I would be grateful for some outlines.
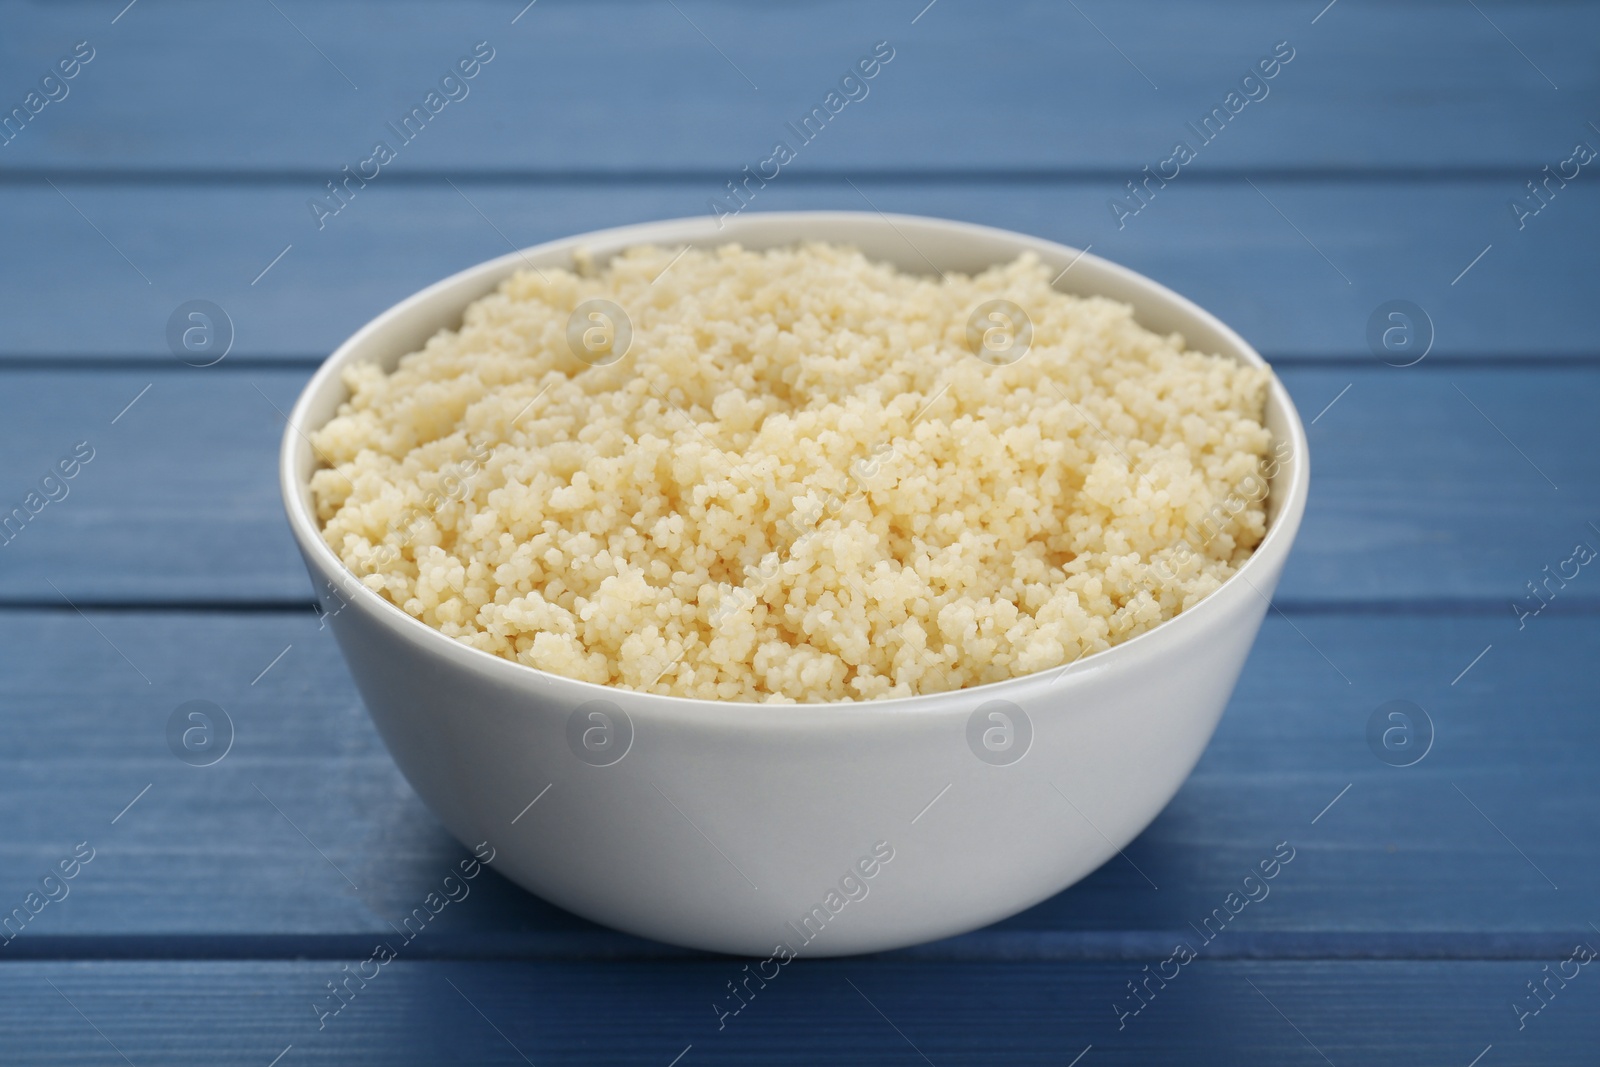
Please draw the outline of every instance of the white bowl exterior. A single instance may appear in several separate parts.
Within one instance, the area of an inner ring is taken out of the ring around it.
[[[639,243],[771,246],[816,239],[849,243],[907,270],[978,270],[1030,249],[1065,273],[1057,288],[1128,301],[1145,327],[1183,333],[1190,346],[1264,366],[1258,354],[1217,320],[1151,281],[1092,256],[1036,238],[942,220],[854,213],[776,213],[741,216],[719,229],[710,218],[647,224],[562,240],[487,262],[432,286],[380,316],[339,349],[306,387],[285,433],[282,480],[291,525],[364,701],[403,773],[455,836],[468,846],[490,841],[496,869],[547,900],[605,925],[676,944],[764,957],[782,942],[805,957],[888,949],[969,930],[1015,913],[1073,884],[1131,841],[1168,802],[1202,754],[1243,667],[1302,516],[1310,476],[1303,427],[1281,384],[1273,383],[1267,423],[1291,452],[1272,481],[1269,534],[1240,572],[1196,608],[1120,646],[1061,669],[952,693],[852,704],[778,706],[706,702],[600,687],[514,664],[450,640],[359,585],[322,540],[309,505],[307,480],[315,459],[301,431],[325,423],[346,396],[337,371],[355,361],[391,366],[522,265],[569,266],[573,249],[586,246],[598,258]],[[580,759],[567,742],[568,719],[577,707],[597,698],[621,707],[633,725],[632,745],[618,762],[600,768]],[[998,698],[1022,708],[1034,732],[1025,756],[1007,766],[984,763],[967,745],[968,720],[979,706]],[[894,853],[847,903],[839,882],[881,842]],[[817,906],[828,919],[809,942],[800,921]]]

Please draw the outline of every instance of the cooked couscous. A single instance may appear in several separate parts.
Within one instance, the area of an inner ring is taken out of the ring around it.
[[[368,364],[344,372],[351,399],[311,440],[324,461],[311,486],[326,541],[367,586],[447,636],[522,664],[592,682],[705,699],[812,702],[885,698],[966,687],[1060,666],[1133,637],[1193,606],[1233,573],[1264,536],[1265,473],[1271,441],[1263,415],[1270,374],[1142,329],[1124,304],[1052,291],[1052,272],[1029,255],[976,275],[908,275],[843,246],[811,244],[777,250],[636,248],[602,266],[519,271],[390,373]]]

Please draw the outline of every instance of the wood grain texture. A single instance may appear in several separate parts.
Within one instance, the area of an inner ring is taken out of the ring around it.
[[[1254,180],[1242,175],[1220,182],[1174,181],[1120,228],[1106,205],[1122,180],[925,182],[910,180],[790,182],[781,177],[756,194],[750,210],[823,209],[896,212],[956,218],[1045,236],[1139,270],[1210,309],[1273,359],[1337,358],[1376,363],[1367,346],[1367,320],[1381,303],[1400,298],[1420,304],[1432,318],[1436,338],[1430,360],[1600,357],[1587,307],[1590,279],[1600,268],[1600,183],[1573,183],[1520,230],[1507,204],[1522,190],[1521,178],[1383,183]],[[675,182],[605,183],[370,184],[319,229],[307,203],[320,184],[299,179],[181,187],[32,181],[5,189],[0,211],[10,253],[0,260],[0,357],[37,359],[61,356],[172,358],[166,338],[167,321],[181,302],[202,297],[226,308],[237,330],[231,358],[319,360],[376,314],[441,277],[519,247],[599,228],[660,218],[705,215],[722,182],[698,178]],[[64,283],[72,294],[93,293],[94,314],[82,314],[62,300]]]
[[[1290,841],[1297,853],[1265,898],[1218,939],[1218,951],[1248,955],[1411,955],[1477,958],[1550,948],[1549,937],[1584,931],[1600,877],[1590,831],[1600,813],[1591,783],[1599,729],[1591,713],[1592,616],[1538,616],[1519,634],[1512,619],[1401,615],[1269,617],[1218,734],[1178,797],[1126,853],[1054,899],[938,952],[957,958],[1092,958],[1149,952],[1151,937],[1200,923],[1279,842]],[[139,935],[145,952],[299,954],[349,950],[348,935],[380,933],[401,920],[463,855],[401,779],[371,727],[330,637],[309,614],[58,610],[0,614],[0,733],[0,904],[14,904],[79,840],[97,850],[62,902],[48,906],[0,955],[94,954],[92,936]],[[606,933],[492,878],[430,928],[431,951],[464,956],[654,956],[661,948]],[[1437,740],[1422,762],[1404,769],[1380,763],[1365,740],[1369,715],[1392,698],[1415,701],[1430,714]],[[193,768],[173,758],[164,731],[174,707],[198,698],[223,706],[236,730],[232,750],[213,767]],[[218,938],[250,935],[289,939],[232,949]],[[561,818],[561,799],[552,793],[542,817]],[[1486,644],[1494,648],[1462,675]],[[189,939],[160,948],[168,934]]]
[[[718,1021],[714,1001],[733,1005],[724,983],[744,977],[738,963],[722,960],[640,965],[410,962],[403,957],[383,967],[320,1032],[313,1004],[342,973],[335,962],[23,964],[0,972],[0,1030],[21,1037],[0,1047],[0,1063],[55,1066],[128,1063],[264,1065],[281,1053],[283,1064],[670,1064],[815,1064],[824,1046],[827,1062],[843,1064],[1005,1063],[1063,1066],[1092,1046],[1080,1064],[1414,1064],[1422,1060],[1464,1065],[1493,1045],[1483,1063],[1589,1065],[1600,1030],[1600,986],[1586,968],[1519,1031],[1512,1001],[1542,969],[1537,960],[1442,965],[1428,962],[1191,962],[1119,1031],[1116,1004],[1143,969],[1131,963],[942,965],[864,960],[791,963],[738,1013]]]
[[[96,57],[0,154],[0,514],[83,441],[95,456],[0,554],[0,917],[82,841],[95,858],[0,951],[0,1065],[403,1063],[1028,1063],[1589,1064],[1600,1035],[1600,979],[1586,968],[1522,1023],[1513,1004],[1581,943],[1600,946],[1593,669],[1600,595],[1586,570],[1520,626],[1510,606],[1581,540],[1600,545],[1593,281],[1600,269],[1600,188],[1587,169],[1520,226],[1509,204],[1580,140],[1600,145],[1600,8],[1557,1],[1047,2],[741,5],[718,0],[456,3],[281,0],[245,6],[15,4],[0,28],[0,116],[81,39]],[[274,488],[280,421],[314,364],[372,316],[435,279],[513,248],[602,226],[701,213],[882,39],[895,58],[754,200],[750,210],[826,208],[939,215],[1036,233],[1144,271],[1216,313],[1272,358],[1311,426],[1313,495],[1284,584],[1214,741],[1170,807],[1119,857],[1052,899],[986,930],[877,957],[795,964],[720,1029],[713,1005],[744,965],[606,931],[486,874],[319,1032],[314,1004],[463,854],[405,784],[369,723],[328,634],[319,631]],[[307,203],[481,39],[496,58],[320,230]],[[1109,203],[1283,39],[1296,57],[1177,177],[1119,226]],[[1281,840],[1298,850],[1281,877],[1122,1029],[1115,1004]],[[164,334],[175,306],[198,297],[221,303],[237,327],[231,355],[205,371],[177,364]],[[224,706],[237,736],[221,763],[195,769],[171,755],[164,730],[176,705],[197,698]],[[1394,298],[1425,307],[1437,334],[1427,361],[1402,371],[1368,352],[1368,316]],[[1437,737],[1421,763],[1395,769],[1368,748],[1368,717],[1393,698],[1426,708]]]
[[[294,170],[321,175],[353,163],[476,42],[489,41],[496,57],[470,84],[470,96],[446,106],[395,164],[402,170],[640,173],[673,170],[719,173],[765,157],[784,126],[820,104],[849,66],[883,39],[896,50],[865,99],[847,106],[803,165],[860,170],[1137,169],[1157,161],[1279,41],[1288,41],[1295,57],[1194,165],[1201,170],[1236,167],[1438,168],[1542,165],[1579,135],[1600,83],[1587,43],[1600,33],[1600,12],[1564,2],[1483,3],[1493,22],[1464,4],[1343,2],[1313,22],[1324,4],[1235,0],[1198,6],[1180,2],[968,5],[909,0],[861,5],[832,0],[787,7],[716,2],[537,4],[512,26],[521,3],[318,4],[294,0],[237,11],[191,2],[136,7],[112,26],[111,15],[73,5],[35,10],[0,43],[0,61],[19,84],[86,37],[98,51],[60,105],[51,105],[5,150],[7,167],[111,173],[140,168],[181,175]]]
[[[1434,368],[1405,369],[1378,366],[1280,371],[1310,428],[1314,480],[1307,518],[1278,596],[1292,605],[1472,601],[1512,621],[1511,602],[1585,537],[1599,547],[1600,457],[1589,417],[1600,398],[1600,370],[1585,368],[1529,370]],[[71,483],[68,498],[46,506],[0,553],[0,597],[10,602],[181,603],[309,602],[311,590],[283,519],[276,481],[276,454],[283,418],[309,371],[227,366],[204,369],[0,370],[0,468],[10,472],[0,501],[13,508],[75,443],[88,440],[97,454]],[[1551,609],[1595,602],[1600,592],[1576,580]]]

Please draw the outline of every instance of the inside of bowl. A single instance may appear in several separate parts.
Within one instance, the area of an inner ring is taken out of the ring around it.
[[[855,245],[870,257],[911,273],[950,271],[974,273],[1032,250],[1048,266],[1062,271],[1055,288],[1069,293],[1102,295],[1131,305],[1140,324],[1159,333],[1179,332],[1191,348],[1261,365],[1265,363],[1231,331],[1198,308],[1139,275],[1093,256],[1025,235],[939,220],[845,212],[755,213],[731,219],[720,227],[706,217],[632,226],[540,246],[500,258],[446,279],[375,319],[343,346],[349,360],[372,361],[391,371],[403,355],[417,350],[439,330],[459,327],[465,306],[493,291],[510,273],[530,267],[572,268],[579,249],[599,265],[632,246],[649,243],[707,247],[736,242],[756,250],[777,247],[805,240]],[[347,395],[341,380],[334,378],[302,408],[302,429],[321,427],[333,416]],[[1295,441],[1295,419],[1281,386],[1275,386],[1268,398],[1267,425],[1276,441]],[[1267,518],[1269,532],[1280,514],[1287,486],[1301,457],[1291,456],[1270,479]],[[308,480],[317,462],[303,434],[295,455],[301,497],[310,506]]]
[[[707,246],[736,242],[755,250],[792,245],[802,240],[854,245],[871,259],[886,262],[907,273],[920,274],[954,271],[971,274],[1014,259],[1024,251],[1033,251],[1052,271],[1061,271],[1054,288],[1079,295],[1101,295],[1133,306],[1138,323],[1158,333],[1180,333],[1190,348],[1258,365],[1267,365],[1234,333],[1197,306],[1172,294],[1142,276],[1089,254],[1029,236],[943,220],[849,212],[807,213],[800,222],[794,215],[753,213],[730,219],[721,229],[709,229],[705,219],[681,220],[599,234],[581,244],[589,258],[598,265],[640,243]],[[1295,440],[1295,419],[1280,386],[1269,395],[1265,420],[1275,443]],[[1280,514],[1290,479],[1300,457],[1289,457],[1270,478],[1266,525],[1270,532]],[[574,248],[556,253],[549,262],[570,268]]]

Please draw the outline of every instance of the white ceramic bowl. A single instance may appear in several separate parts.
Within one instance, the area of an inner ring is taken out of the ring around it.
[[[303,432],[323,425],[346,397],[339,372],[357,361],[391,367],[521,265],[571,266],[573,250],[585,245],[600,259],[639,243],[771,247],[807,239],[850,243],[907,271],[978,270],[1030,250],[1057,270],[1073,264],[1056,286],[1128,302],[1148,329],[1181,332],[1194,348],[1265,366],[1249,344],[1205,311],[1140,275],[1069,247],[1006,231],[929,218],[841,212],[796,212],[677,220],[618,228],[550,242],[464,270],[395,305],[356,333],[316,372],[293,410],[281,450],[281,483],[291,527],[364,701],[401,770],[450,831],[469,848],[488,841],[497,871],[549,901],[607,926],[676,944],[740,954],[826,956],[888,949],[964,932],[1012,915],[1078,881],[1134,839],[1174,795],[1206,746],[1246,659],[1303,515],[1309,476],[1304,428],[1285,390],[1275,381],[1268,402],[1268,427],[1291,451],[1271,482],[1268,534],[1240,571],[1200,605],[1151,631],[1065,668],[955,692],[865,703],[773,706],[676,698],[593,685],[522,666],[453,641],[358,584],[317,532],[306,484],[316,462]]]

